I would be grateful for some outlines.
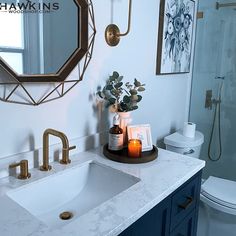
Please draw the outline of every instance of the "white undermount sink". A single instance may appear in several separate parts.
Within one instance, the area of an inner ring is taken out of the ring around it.
[[[47,225],[51,227],[61,226],[68,223],[108,200],[140,181],[140,179],[112,168],[93,161],[89,161],[84,163],[40,180],[26,185],[14,190],[8,192],[7,195],[18,204]],[[64,221],[59,218],[60,213],[65,211],[69,211],[73,214],[73,218],[70,220]]]

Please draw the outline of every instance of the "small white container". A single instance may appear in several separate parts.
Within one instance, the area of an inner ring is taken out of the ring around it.
[[[193,138],[184,137],[182,129],[164,138],[164,142],[167,150],[197,158],[201,157],[200,156],[201,148],[204,141],[204,136],[201,132],[197,131],[196,130],[195,137]]]

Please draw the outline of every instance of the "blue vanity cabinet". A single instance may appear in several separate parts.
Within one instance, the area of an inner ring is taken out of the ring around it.
[[[196,235],[196,229],[197,223],[196,218],[197,216],[195,211],[194,211],[185,218],[183,220],[181,223],[182,224],[177,225],[177,227],[171,232],[170,236],[191,236]]]
[[[160,236],[168,236],[169,234],[169,229],[168,227],[170,223],[169,221],[170,219],[170,211],[169,204],[171,204],[171,200],[169,198],[159,204],[148,212],[142,217],[130,226],[130,227],[120,234],[120,236],[155,236],[153,235]]]
[[[201,179],[201,171],[185,183],[169,196],[156,206],[153,208],[142,217],[131,225],[131,226],[121,233],[120,236],[196,236],[197,227],[198,211],[200,195]]]

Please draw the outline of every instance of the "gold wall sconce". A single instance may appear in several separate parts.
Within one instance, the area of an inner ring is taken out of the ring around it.
[[[118,45],[120,41],[120,37],[128,35],[129,31],[130,33],[131,20],[131,16],[132,0],[129,0],[129,5],[128,22],[128,28],[126,32],[124,33],[120,33],[120,30],[118,26],[114,24],[112,24],[108,25],[105,31],[105,39],[108,45],[111,46],[116,46]]]

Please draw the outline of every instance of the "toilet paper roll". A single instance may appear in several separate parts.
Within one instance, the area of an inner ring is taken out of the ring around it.
[[[197,125],[191,122],[185,122],[184,125],[183,130],[183,134],[185,137],[194,138],[195,136],[196,126]]]

